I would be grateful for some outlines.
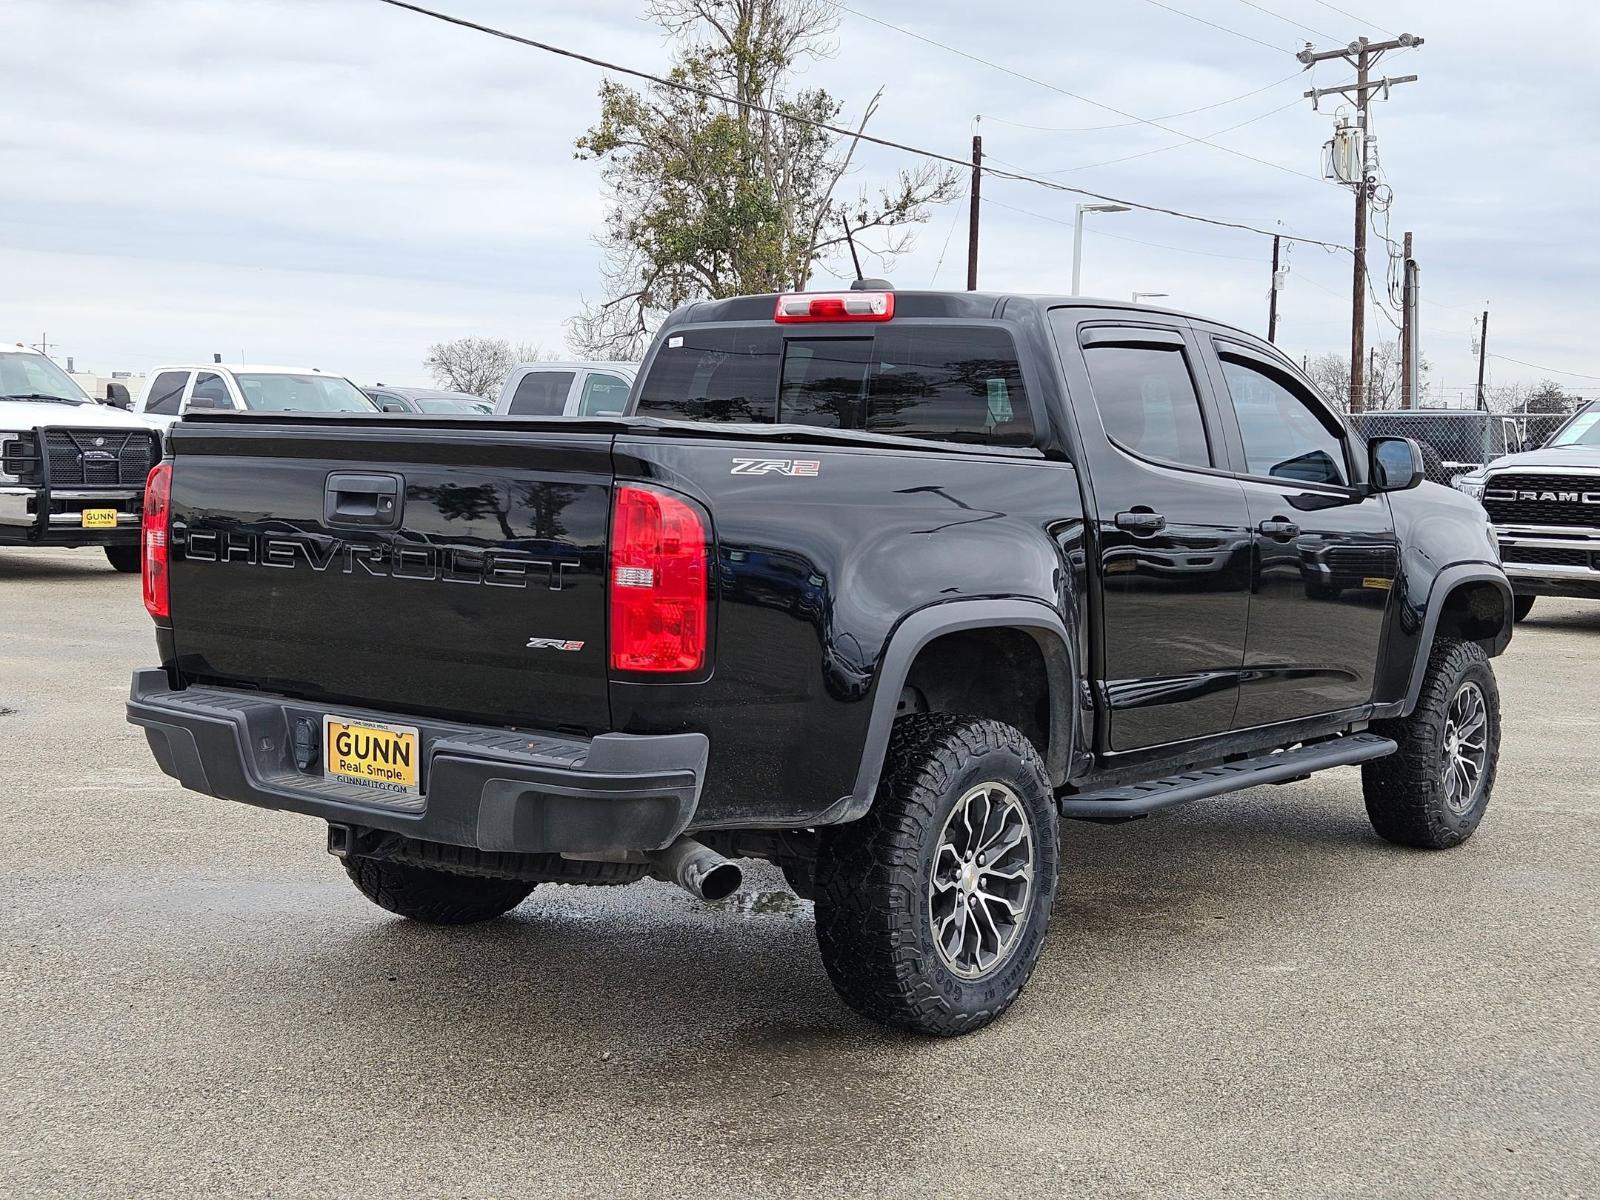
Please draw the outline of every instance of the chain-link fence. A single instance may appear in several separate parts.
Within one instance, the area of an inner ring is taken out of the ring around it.
[[[1401,436],[1415,439],[1422,448],[1429,479],[1443,483],[1503,455],[1542,446],[1568,417],[1561,414],[1529,413],[1495,413],[1472,410],[1387,410],[1349,415],[1352,423],[1363,436]]]

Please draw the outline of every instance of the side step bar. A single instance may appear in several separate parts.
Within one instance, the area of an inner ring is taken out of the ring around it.
[[[1180,773],[1159,779],[1059,798],[1059,806],[1062,817],[1091,820],[1130,819],[1185,802],[1214,796],[1265,784],[1285,782],[1328,767],[1360,763],[1388,755],[1398,750],[1395,741],[1369,732],[1342,736],[1252,758]]]

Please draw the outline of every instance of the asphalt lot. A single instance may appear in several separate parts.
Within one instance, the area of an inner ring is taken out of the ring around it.
[[[662,883],[607,890],[542,887],[511,918],[462,932],[413,927],[361,899],[324,851],[319,824],[188,794],[160,774],[122,709],[129,671],[155,657],[136,579],[111,573],[98,551],[0,552],[0,712],[6,831],[0,850],[0,1192],[6,1195],[539,1196],[1074,1196],[1193,1195],[1575,1196],[1600,1192],[1600,745],[1591,732],[1600,703],[1600,605],[1541,600],[1498,667],[1505,714],[1504,751],[1494,805],[1474,841],[1443,855],[1396,850],[1369,833],[1354,769],[1204,803],[1123,827],[1067,826],[1052,938],[1028,992],[1003,1022],[968,1039],[934,1043],[881,1032],[837,1004],[814,952],[810,910],[755,864],[734,901],[709,907]]]

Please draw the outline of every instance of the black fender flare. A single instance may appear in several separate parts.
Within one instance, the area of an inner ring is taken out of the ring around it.
[[[1059,786],[1065,778],[1072,752],[1078,712],[1077,673],[1072,641],[1062,618],[1054,608],[1042,602],[1019,599],[975,599],[944,602],[913,611],[892,629],[877,675],[867,735],[853,792],[830,810],[828,823],[840,823],[860,818],[870,809],[879,780],[900,698],[916,655],[932,640],[951,633],[982,628],[1017,628],[1033,636],[1043,656],[1051,697],[1050,741],[1045,763],[1053,784]]]
[[[1433,580],[1403,710],[1407,716],[1415,710],[1422,689],[1439,621],[1450,594],[1463,585],[1482,582],[1493,584],[1502,594],[1505,608],[1505,622],[1495,644],[1494,655],[1502,652],[1511,638],[1513,601],[1512,589],[1503,571],[1498,566],[1485,563],[1460,563],[1442,569]]]

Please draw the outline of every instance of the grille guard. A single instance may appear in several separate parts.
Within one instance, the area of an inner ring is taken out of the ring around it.
[[[36,509],[33,535],[41,540],[49,533],[53,484],[48,445],[48,437],[52,432],[65,435],[73,445],[78,444],[72,432],[89,432],[78,427],[40,425],[33,429],[37,458],[34,480],[29,481],[37,487]],[[143,430],[117,430],[129,434],[124,449],[138,436],[148,436],[151,448],[149,461],[152,467],[162,459],[161,433],[153,429]],[[63,484],[59,486],[87,490],[99,487],[122,490],[136,485],[142,496],[144,481],[140,480],[135,484]]]

